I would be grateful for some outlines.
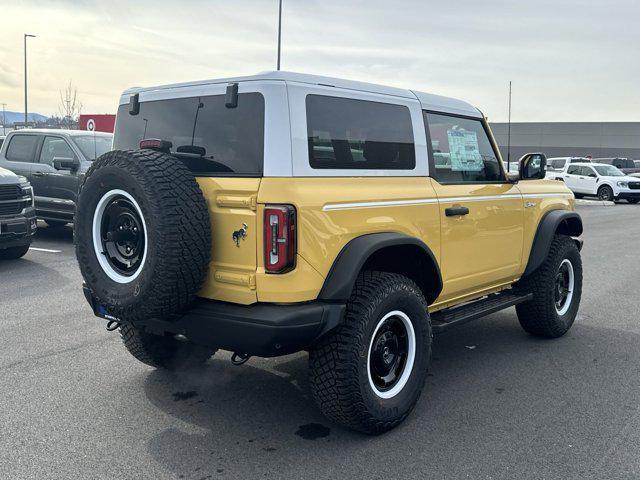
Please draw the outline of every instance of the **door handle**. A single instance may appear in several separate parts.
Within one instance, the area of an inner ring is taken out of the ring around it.
[[[32,176],[37,177],[41,177],[45,175],[43,172],[37,171],[32,173]]]
[[[469,214],[469,209],[466,207],[451,207],[445,209],[445,215],[449,217],[454,216],[463,216]]]

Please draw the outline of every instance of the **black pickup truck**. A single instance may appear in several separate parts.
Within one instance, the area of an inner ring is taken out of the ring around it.
[[[26,178],[17,175],[0,167],[0,259],[18,259],[27,253],[37,226],[33,190]]]

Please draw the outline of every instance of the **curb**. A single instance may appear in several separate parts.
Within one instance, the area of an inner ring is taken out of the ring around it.
[[[615,206],[615,203],[611,201],[591,200],[580,199],[576,199],[576,205],[587,206]]]

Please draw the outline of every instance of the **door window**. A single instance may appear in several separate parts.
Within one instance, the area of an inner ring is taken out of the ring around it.
[[[597,177],[596,173],[595,172],[591,167],[587,167],[583,166],[582,168],[581,166],[581,172],[580,174],[587,177]]]
[[[38,137],[37,135],[14,135],[11,139],[5,155],[7,160],[17,162],[34,162],[35,147],[37,143]]]
[[[447,115],[424,112],[425,123],[428,130],[427,135],[431,142],[433,159],[431,176],[441,183],[479,183],[504,182],[505,178],[497,157],[483,124],[480,120],[458,117]]]
[[[308,146],[310,166],[315,169],[413,170],[416,164],[414,140],[410,112],[406,106],[346,98],[317,95],[307,95],[306,102]]]
[[[576,165],[572,165],[568,167],[567,174],[572,175],[580,175],[581,173],[581,167]]]
[[[58,137],[46,136],[44,140],[40,155],[39,162],[53,166],[53,162],[54,158],[74,158],[75,156],[73,151],[67,142],[62,138]]]

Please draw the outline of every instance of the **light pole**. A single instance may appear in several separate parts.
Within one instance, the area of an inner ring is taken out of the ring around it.
[[[24,91],[25,114],[24,120],[25,124],[25,128],[27,127],[28,117],[28,111],[27,88],[27,37],[35,37],[35,35],[25,33],[24,36],[24,85],[25,93]]]
[[[279,0],[279,10],[278,31],[278,35],[277,58],[277,68],[278,72],[280,70],[281,60],[281,37],[282,15],[282,0]]]
[[[2,103],[3,115],[3,135],[6,135],[6,124],[5,109],[7,104],[6,103]]]

